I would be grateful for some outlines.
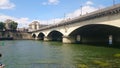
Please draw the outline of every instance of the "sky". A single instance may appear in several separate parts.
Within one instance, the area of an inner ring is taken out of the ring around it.
[[[3,21],[3,23],[6,19],[10,19],[14,21],[18,22],[18,26],[19,28],[23,28],[23,27],[27,28],[30,23],[34,21],[39,21],[41,25],[42,24],[54,24],[58,23],[63,20],[66,19],[66,20],[69,19],[77,17],[81,15],[81,11],[82,11],[82,15],[84,15],[84,14],[92,12],[106,7],[113,6],[113,3],[118,4],[120,4],[120,0],[0,0],[0,21]]]

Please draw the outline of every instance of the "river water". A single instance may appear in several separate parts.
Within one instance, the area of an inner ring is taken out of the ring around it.
[[[87,45],[79,44],[63,44],[60,42],[45,42],[41,41],[27,40],[14,40],[12,41],[0,41],[0,54],[1,52],[3,56],[0,59],[0,63],[1,61],[4,65],[5,63],[5,68],[120,68],[120,49],[100,46]]]

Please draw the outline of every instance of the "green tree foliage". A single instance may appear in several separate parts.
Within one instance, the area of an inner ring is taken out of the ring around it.
[[[5,23],[1,22],[0,23],[0,30],[3,30],[5,27]]]
[[[18,23],[14,21],[13,21],[9,23],[10,25],[10,29],[12,30],[16,30],[18,25]]]

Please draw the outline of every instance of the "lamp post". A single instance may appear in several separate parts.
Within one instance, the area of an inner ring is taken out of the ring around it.
[[[64,21],[66,17],[66,16],[65,12],[64,15]]]
[[[81,9],[80,13],[80,17],[82,14],[82,8],[83,8],[82,4],[82,0],[81,1],[80,11]]]
[[[113,7],[115,4],[115,0],[113,0]]]
[[[63,26],[64,24],[65,34],[67,32],[66,25],[65,26],[66,20],[66,14],[64,12],[64,22]]]
[[[82,4],[81,7],[81,14],[79,15],[82,15]]]

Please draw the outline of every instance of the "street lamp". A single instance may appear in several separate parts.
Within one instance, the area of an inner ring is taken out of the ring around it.
[[[82,14],[82,4],[81,6],[81,16]]]
[[[81,12],[80,17],[82,14],[82,8],[83,8],[82,4],[82,0],[81,0],[81,4],[80,8]]]
[[[115,4],[115,0],[113,0],[113,7]]]

